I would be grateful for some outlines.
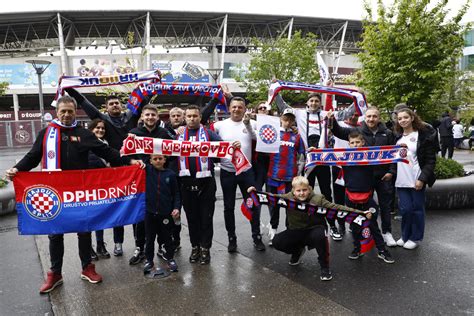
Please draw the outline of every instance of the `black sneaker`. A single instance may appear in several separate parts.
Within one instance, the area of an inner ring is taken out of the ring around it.
[[[114,247],[114,256],[122,256],[123,254],[122,243],[116,243]]]
[[[145,253],[139,248],[141,247],[136,247],[135,252],[134,250],[134,255],[130,258],[129,263],[131,265],[135,265],[141,262],[145,259]]]
[[[235,253],[237,250],[237,241],[236,237],[231,237],[230,239],[229,237],[228,252],[231,253]]]
[[[295,266],[300,264],[302,260],[302,257],[306,251],[306,247],[302,247],[297,253],[292,254],[289,263],[289,265]]]
[[[388,250],[383,250],[378,253],[378,258],[382,259],[385,262],[391,264],[395,262],[395,261],[391,255]]]
[[[99,257],[106,258],[110,258],[111,256],[109,252],[107,250],[105,246],[106,246],[104,242],[99,242],[97,243],[97,247],[96,249],[99,256]]]
[[[91,247],[90,252],[91,256],[91,260],[96,261],[100,260],[99,259],[98,255],[97,254],[94,250],[93,247]]]
[[[178,272],[178,266],[175,260],[173,259],[169,259],[168,261],[167,259],[167,263],[170,271],[173,272]]]
[[[154,266],[154,265],[153,261],[147,261],[144,266],[143,270],[144,274],[149,274],[152,270]]]
[[[356,260],[363,256],[364,254],[359,251],[361,250],[355,249],[354,249],[348,257],[349,259]]]
[[[254,239],[254,246],[257,251],[265,251],[266,248],[261,239],[261,236],[259,236]]]
[[[321,268],[320,280],[323,281],[328,281],[332,280],[333,277],[331,272],[329,268]]]
[[[192,246],[192,251],[190,256],[189,259],[191,263],[196,263],[200,258],[200,248],[197,246],[193,247]]]
[[[337,228],[337,227],[334,226],[330,228],[330,235],[334,241],[338,241],[342,240],[342,236],[339,232]]]
[[[211,256],[210,255],[210,249],[206,248],[201,248],[200,255],[200,264],[202,265],[206,265],[210,263]]]

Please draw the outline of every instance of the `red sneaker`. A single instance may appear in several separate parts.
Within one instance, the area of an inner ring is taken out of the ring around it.
[[[100,283],[102,280],[102,276],[96,273],[94,264],[91,263],[85,267],[81,274],[81,279],[83,279],[88,281],[91,283],[95,283],[93,284]]]
[[[63,279],[61,274],[54,273],[53,271],[48,271],[47,273],[47,277],[40,289],[40,294],[45,294],[50,292],[63,283]]]

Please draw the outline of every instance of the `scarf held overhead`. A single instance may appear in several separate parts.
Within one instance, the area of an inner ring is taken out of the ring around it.
[[[352,148],[338,148],[334,149],[330,148],[312,150],[306,154],[306,158],[305,173],[309,173],[317,165],[345,166],[364,165],[373,165],[397,163],[398,162],[409,163],[407,159],[407,149],[402,146],[396,145],[394,146],[376,146]]]
[[[276,95],[282,90],[294,90],[314,92],[343,96],[353,99],[353,104],[354,102],[356,112],[361,116],[365,113],[367,107],[365,97],[362,93],[353,90],[347,89],[337,88],[315,84],[308,84],[304,83],[292,82],[276,81],[271,84],[269,88],[268,97],[267,103],[270,104],[273,100]]]
[[[69,88],[97,87],[106,86],[127,84],[150,80],[159,81],[161,80],[161,72],[158,70],[151,70],[149,71],[145,71],[122,74],[115,74],[100,76],[83,77],[79,76],[62,76],[59,80],[58,88],[54,99],[51,105],[55,106],[58,98],[64,95],[64,89]]]
[[[242,202],[241,209],[244,216],[251,220],[252,210],[254,206],[267,205],[271,207],[279,206],[288,209],[304,212],[310,215],[318,214],[323,215],[330,219],[336,218],[336,217],[344,219],[348,223],[354,223],[360,226],[362,226],[367,219],[365,215],[362,211],[359,213],[354,212],[338,211],[331,209],[322,208],[322,207],[303,202],[276,196],[272,193],[256,191],[251,191],[247,199]]]
[[[219,101],[218,109],[221,110],[226,111],[226,100],[224,94],[220,85],[189,84],[175,84],[153,83],[149,83],[145,84],[139,84],[132,92],[127,103],[127,108],[131,110],[133,113],[137,113],[142,105],[142,102],[145,97],[150,97],[156,95],[186,95],[203,96],[215,98]]]
[[[232,146],[232,142],[222,141],[189,141],[171,140],[147,137],[128,136],[124,141],[120,151],[122,155],[143,154],[160,154],[169,156],[190,157],[223,158],[230,159],[235,167],[237,175],[250,169],[251,165],[247,158],[239,148],[236,149]]]

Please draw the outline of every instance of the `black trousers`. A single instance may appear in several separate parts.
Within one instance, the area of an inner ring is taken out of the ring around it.
[[[337,167],[333,166],[331,167],[332,175],[333,190],[334,198],[334,203],[342,205],[345,205],[345,187],[335,183],[341,169]],[[336,218],[340,228],[345,231],[345,220],[340,218]],[[327,218],[327,221],[331,227],[335,226],[336,219],[335,218],[331,219]]]
[[[381,176],[377,176],[374,180],[374,188],[377,193],[378,201],[380,209],[381,222],[382,226],[382,233],[391,232],[391,212],[393,209],[394,185],[394,183],[392,180],[388,181],[381,180]]]
[[[452,159],[454,150],[454,138],[451,136],[442,136],[440,137],[441,147],[441,155],[444,159],[446,155],[446,152],[448,152],[448,159]]]
[[[64,234],[55,234],[53,235],[48,235],[49,241],[49,246],[51,265],[51,269],[54,273],[61,274],[62,270],[64,251]],[[79,256],[81,261],[82,268],[84,269],[91,261],[91,246],[92,248],[91,234],[89,231],[84,233],[77,233],[78,237]]]
[[[317,178],[321,193],[328,201],[332,201],[331,182],[331,173],[330,168],[329,166],[325,166],[319,165],[321,166],[316,166],[309,175],[308,178],[309,184],[314,188],[315,183],[316,179]]]
[[[229,172],[221,169],[220,176],[221,185],[224,199],[224,214],[225,224],[229,239],[230,238],[236,238],[235,231],[235,217],[234,213],[236,197],[236,191],[238,185],[244,199],[248,197],[247,189],[251,186],[255,186],[255,177],[252,169],[237,175],[233,172]],[[252,220],[250,221],[253,240],[260,236],[260,207],[253,207],[252,212]]]
[[[372,217],[369,221],[369,228],[372,235],[374,239],[376,247],[379,251],[385,250],[385,243],[382,236],[378,225],[377,218],[377,212],[372,214]],[[362,233],[363,228],[359,225],[351,223],[350,227],[352,231],[353,241],[354,248],[360,251],[361,247]],[[347,198],[346,199],[346,205],[349,207],[364,211],[365,211],[372,207],[378,210],[378,206],[375,202],[372,197],[371,197],[367,203],[363,204],[358,204],[354,203]]]
[[[321,268],[329,268],[329,246],[326,228],[322,226],[316,226],[312,228],[301,230],[292,230],[288,229],[280,233],[276,234],[273,240],[273,247],[278,250],[290,254],[297,254],[302,248],[307,246],[309,250],[315,248],[318,254],[318,260]]]
[[[270,223],[273,229],[277,229],[279,224],[280,216],[280,207],[278,206],[271,206],[273,207],[269,207],[270,213]],[[285,193],[290,192],[292,187],[291,182],[285,182]],[[278,193],[278,188],[267,184],[268,190],[269,188],[270,193]]]
[[[146,234],[145,222],[143,221],[142,221],[132,225],[135,242],[135,246],[140,248],[141,252],[142,251],[144,250]]]
[[[163,242],[166,252],[165,257],[169,260],[174,258],[174,253],[175,249],[172,240],[172,230],[174,223],[173,219],[171,215],[162,215],[149,213],[147,212],[145,216],[145,220],[143,221],[146,233],[146,239],[145,254],[147,261],[152,262],[154,257],[154,249],[155,239],[158,237]]]
[[[181,194],[183,205],[187,220],[191,244],[194,247],[199,246],[205,248],[211,248],[213,236],[213,217],[215,209],[216,193],[216,183],[214,177],[208,177],[199,179],[191,178],[181,178]]]
[[[113,233],[114,243],[123,243],[124,241],[124,228],[123,226],[113,227]]]

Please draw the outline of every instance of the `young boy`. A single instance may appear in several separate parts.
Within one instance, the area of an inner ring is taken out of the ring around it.
[[[145,221],[146,243],[145,249],[146,263],[143,270],[145,274],[150,273],[154,266],[153,257],[154,259],[154,243],[158,234],[161,243],[163,241],[166,252],[163,258],[167,261],[170,271],[174,272],[178,272],[178,267],[174,259],[174,254],[175,248],[172,242],[171,236],[174,223],[174,220],[179,218],[180,214],[181,202],[179,190],[175,173],[169,169],[164,168],[166,157],[159,154],[151,154],[150,159],[151,165],[147,165],[146,174],[146,210]]]
[[[295,121],[295,116],[294,111],[290,108],[286,108],[280,119],[281,124],[280,135],[280,147],[278,153],[270,154],[270,161],[267,176],[267,188],[270,193],[284,194],[291,190],[291,181],[302,169],[304,162],[305,147],[301,137],[293,128]],[[270,223],[271,227],[269,230],[269,245],[272,245],[272,241],[276,233],[279,223],[280,206],[274,206],[270,208]],[[299,160],[300,156],[304,161]]]
[[[378,209],[378,206],[373,199],[374,182],[373,170],[373,166],[343,166],[344,179],[346,190],[346,205],[352,207],[359,209],[366,210],[370,208]],[[377,248],[379,252],[377,257],[388,263],[395,263],[389,251],[385,248],[385,244],[377,223],[377,213],[373,213],[369,227]],[[362,256],[360,239],[361,241],[362,228],[351,223],[351,228],[354,241],[354,249],[348,257],[349,259],[356,260]],[[365,146],[365,141],[363,136],[359,131],[355,130],[349,134],[348,139],[350,148],[362,147]]]
[[[295,266],[299,264],[306,248],[311,249],[316,248],[318,255],[318,259],[321,269],[320,279],[327,282],[333,278],[329,266],[329,250],[327,234],[327,227],[324,213],[323,215],[316,212],[310,215],[306,212],[293,209],[287,209],[288,228],[284,231],[275,235],[273,239],[273,247],[278,250],[292,255],[288,264]],[[330,202],[322,195],[314,193],[306,177],[298,176],[292,179],[292,188],[291,192],[284,194],[276,194],[275,196],[306,203],[328,209],[340,211],[358,212],[355,209]],[[254,191],[255,187],[249,187],[248,192]]]

